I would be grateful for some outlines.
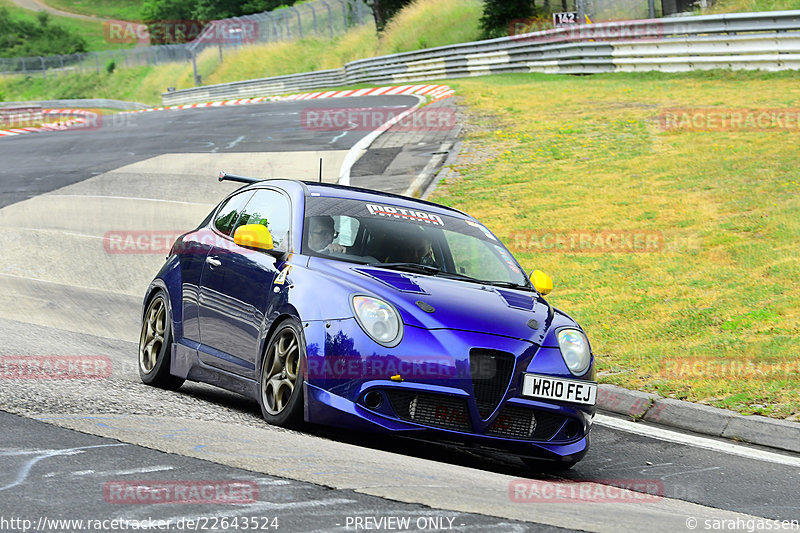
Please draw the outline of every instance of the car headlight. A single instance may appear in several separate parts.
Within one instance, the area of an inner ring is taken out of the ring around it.
[[[562,356],[571,373],[577,377],[585,373],[589,366],[591,361],[591,354],[589,344],[587,338],[582,332],[575,329],[561,329],[557,335],[557,339]]]
[[[357,321],[366,334],[376,342],[387,347],[392,347],[398,345],[403,335],[402,323],[398,313],[392,305],[378,298],[360,295],[354,295],[351,299],[352,307]]]

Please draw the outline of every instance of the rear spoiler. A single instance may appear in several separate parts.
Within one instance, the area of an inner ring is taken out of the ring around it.
[[[230,181],[243,183],[250,184],[265,181],[264,179],[228,174],[223,171],[220,171],[219,176],[219,181]]]

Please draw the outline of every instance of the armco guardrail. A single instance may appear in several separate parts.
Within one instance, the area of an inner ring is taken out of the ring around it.
[[[296,90],[309,90],[362,83],[400,83],[511,72],[580,73],[651,70],[678,71],[715,68],[783,70],[800,68],[800,11],[781,11],[611,22],[554,29],[489,40],[458,44],[354,61],[347,64],[342,75],[332,75],[342,70],[316,72],[211,86],[163,94],[164,105],[249,96],[268,96]],[[303,86],[286,86],[287,80]],[[241,93],[243,83],[247,93]]]
[[[224,100],[246,98],[257,96],[283,94],[289,92],[310,90],[321,87],[332,87],[346,84],[344,69],[334,69],[300,74],[290,75],[199,87],[191,89],[169,92],[162,94],[162,98],[165,105],[178,105],[190,103],[224,99]]]
[[[141,103],[109,99],[99,99],[64,99],[15,102],[3,102],[2,106],[20,106],[33,104],[48,108],[96,108],[109,109],[132,110],[146,109],[150,106]]]

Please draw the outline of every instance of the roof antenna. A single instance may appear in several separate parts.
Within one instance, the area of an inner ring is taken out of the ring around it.
[[[321,157],[320,156],[319,165],[319,183],[322,183],[322,165],[323,161]]]

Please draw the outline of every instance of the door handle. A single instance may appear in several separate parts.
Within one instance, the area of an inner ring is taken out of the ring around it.
[[[218,267],[222,265],[221,261],[214,257],[210,256],[206,258],[206,262],[213,267]]]

